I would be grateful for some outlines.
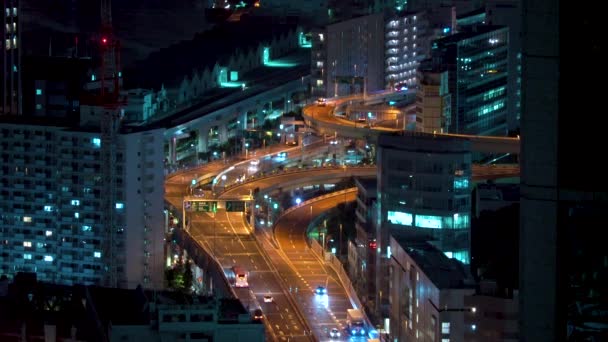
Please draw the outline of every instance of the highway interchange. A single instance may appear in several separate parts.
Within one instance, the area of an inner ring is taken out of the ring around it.
[[[288,341],[329,340],[328,330],[335,327],[342,329],[345,325],[346,311],[354,302],[337,278],[333,269],[315,255],[306,242],[306,229],[314,218],[342,202],[355,200],[355,191],[345,195],[329,196],[291,210],[275,222],[274,229],[259,225],[256,230],[248,224],[243,212],[228,212],[221,207],[215,213],[199,212],[188,212],[188,232],[209,250],[226,271],[226,277],[232,277],[230,268],[235,265],[244,266],[249,272],[249,288],[235,288],[236,294],[243,304],[252,311],[257,308],[262,308],[268,336],[271,340]],[[280,188],[300,186],[306,183],[320,183],[352,176],[370,176],[376,173],[375,167],[351,167],[307,168],[302,166],[302,161],[327,156],[331,147],[328,139],[312,139],[300,147],[272,146],[262,150],[248,152],[247,158],[214,161],[186,171],[177,172],[167,176],[165,186],[166,198],[175,208],[182,209],[183,199],[193,193],[190,186],[193,179],[210,174],[217,175],[212,191],[205,192],[208,196],[227,199],[250,194],[256,188],[263,193]],[[489,178],[518,175],[518,167],[503,168],[475,166],[473,170],[473,178]],[[319,285],[326,286],[329,295],[316,295],[313,290]],[[310,106],[325,114],[328,107]],[[274,299],[271,303],[264,302],[264,295],[270,295]],[[288,152],[287,157],[282,159],[276,157],[281,152]],[[287,169],[278,173],[278,165],[282,165]],[[343,329],[343,341],[346,335]]]

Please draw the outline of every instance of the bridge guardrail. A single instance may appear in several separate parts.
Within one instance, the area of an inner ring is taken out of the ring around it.
[[[377,165],[362,165],[358,166],[356,165],[354,166],[344,167],[340,166],[320,167],[306,167],[292,168],[286,169],[282,171],[276,172],[276,169],[268,173],[263,174],[258,176],[254,175],[248,178],[244,181],[240,183],[233,183],[225,187],[224,187],[222,191],[217,194],[220,195],[234,188],[259,180],[283,175],[299,173],[303,173],[311,171],[320,170],[343,170],[360,169],[364,169],[368,168],[371,169],[375,169]]]
[[[224,284],[230,293],[234,298],[238,298],[237,294],[226,277],[222,265],[215,255],[208,250],[206,246],[199,241],[195,239],[188,230],[182,229],[181,228],[177,230],[178,234],[182,234],[182,236],[188,240],[192,244],[196,245],[204,251],[210,258],[215,264],[219,272],[221,272],[222,278],[224,280]]]
[[[278,271],[272,262],[258,234],[263,234],[261,233],[255,233],[259,230],[255,230],[253,234],[255,242],[261,252],[262,257],[266,261],[270,268],[277,277],[278,282],[281,289],[292,306],[297,309],[296,314],[306,330],[312,331],[306,319],[303,315],[300,307],[290,291],[288,291],[284,283],[284,280],[279,275]],[[247,219],[243,217],[244,222],[247,227],[251,228]],[[313,334],[309,336],[314,340],[312,341],[317,341]]]

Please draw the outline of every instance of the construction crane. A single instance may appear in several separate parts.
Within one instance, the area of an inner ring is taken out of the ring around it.
[[[118,228],[116,223],[117,183],[117,176],[116,172],[117,162],[116,158],[117,136],[120,126],[121,116],[120,81],[120,43],[113,34],[111,11],[111,0],[101,0],[101,26],[97,44],[101,55],[100,87],[96,101],[101,111],[100,121],[101,135],[101,175],[104,192],[102,199],[103,245],[103,257],[105,262],[104,285],[110,287],[119,287],[119,280],[117,266],[116,233]]]

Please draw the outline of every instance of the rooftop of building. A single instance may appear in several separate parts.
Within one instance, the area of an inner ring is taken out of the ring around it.
[[[470,152],[470,142],[465,139],[420,132],[407,131],[398,133],[380,135],[378,141],[378,147],[387,148],[416,152],[443,153],[465,153]]]
[[[357,177],[356,176],[355,181],[357,187],[364,190],[368,198],[376,198],[377,196],[377,180],[374,176],[374,178],[365,178]]]
[[[18,273],[12,282],[4,277],[0,281],[0,340],[4,341],[6,336],[20,336],[22,324],[27,321],[27,335],[32,336],[44,336],[44,324],[56,325],[58,339],[67,339],[72,335],[72,327],[76,328],[76,336],[79,340],[96,341],[101,331],[108,325],[148,325],[156,319],[152,304],[161,305],[178,306],[183,309],[196,308],[206,305],[212,310],[218,310],[218,323],[244,323],[238,317],[249,313],[237,299],[190,295],[176,292],[144,290],[140,287],[133,289],[125,289],[78,285],[70,286],[38,282],[34,273]]]
[[[422,271],[433,283],[438,289],[469,288],[474,288],[473,279],[468,271],[463,264],[455,259],[449,258],[437,248],[430,243],[427,238],[414,233],[410,233],[402,230],[391,229],[390,233],[392,237],[401,247],[416,263]]]
[[[499,200],[513,202],[518,202],[520,199],[520,184],[508,183],[499,183],[488,181],[489,182],[477,184],[477,190],[479,191],[479,195],[482,200]]]
[[[457,15],[456,18],[459,19],[470,17],[478,16],[481,15],[485,15],[486,11],[485,8],[482,7],[474,10],[465,12]]]
[[[463,40],[471,38],[491,32],[496,31],[502,29],[506,29],[506,26],[494,25],[475,25],[463,31],[435,40],[436,43],[440,45],[443,44],[452,44],[457,43]]]
[[[135,63],[133,67],[125,70],[125,84],[127,88],[148,88],[159,89],[163,84],[167,87],[171,87],[182,81],[184,76],[191,75],[194,70],[203,70],[207,68],[211,68],[217,63],[227,62],[228,58],[238,50],[244,52],[257,47],[260,43],[273,41],[272,39],[297,28],[297,23],[283,23],[253,16],[244,18],[237,22],[230,22],[219,24],[211,29],[195,35],[193,39],[177,43],[152,53],[145,59]]]

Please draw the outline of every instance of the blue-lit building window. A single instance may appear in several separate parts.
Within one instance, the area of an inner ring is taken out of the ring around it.
[[[117,203],[116,202],[115,208],[118,209],[124,209],[124,203],[119,203],[121,202]]]
[[[468,189],[469,187],[469,180],[467,179],[454,179],[454,189]]]
[[[416,215],[415,225],[418,227],[423,228],[430,228],[439,229],[443,228],[442,221],[443,218],[441,216],[423,215]]]
[[[38,96],[42,95],[42,89],[38,89],[40,88],[36,89],[36,95]]]
[[[409,213],[402,212],[396,211],[388,211],[388,221],[392,223],[393,224],[406,225],[411,226],[413,221],[413,215]]]
[[[92,140],[92,144],[97,148],[99,148],[101,145],[101,139],[99,138],[93,138]]]

